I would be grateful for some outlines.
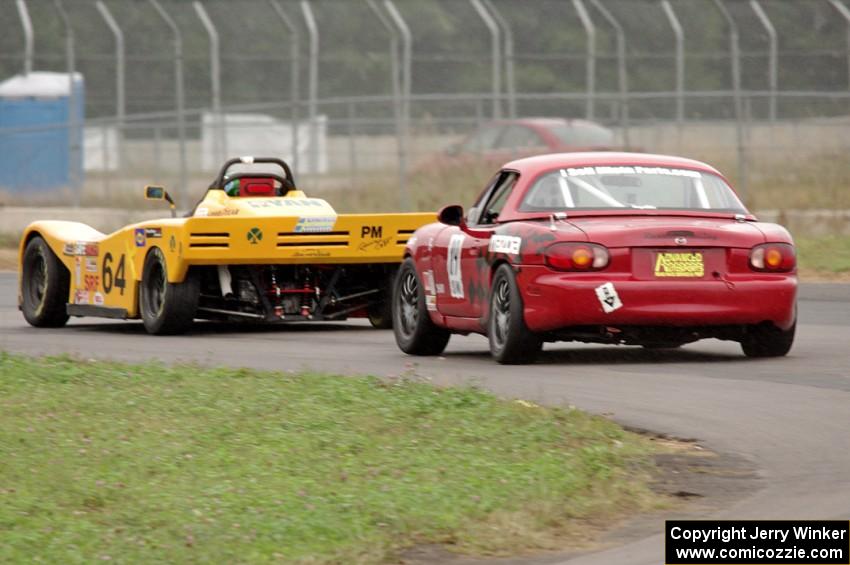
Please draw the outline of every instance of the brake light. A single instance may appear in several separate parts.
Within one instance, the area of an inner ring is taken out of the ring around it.
[[[546,264],[553,269],[563,271],[590,271],[603,269],[609,264],[609,254],[607,249],[600,245],[588,243],[575,243],[568,242],[551,244],[546,250],[544,255]]]
[[[796,254],[793,246],[785,243],[769,243],[756,246],[751,250],[749,260],[751,268],[758,271],[777,272],[788,272],[793,270],[796,266]]]

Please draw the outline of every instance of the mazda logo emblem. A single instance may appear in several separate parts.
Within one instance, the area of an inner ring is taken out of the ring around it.
[[[683,245],[687,244],[687,239],[684,237],[676,237],[674,240],[675,244],[679,245]]]

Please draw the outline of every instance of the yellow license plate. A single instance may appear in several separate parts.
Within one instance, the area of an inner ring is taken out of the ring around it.
[[[695,278],[704,276],[704,260],[702,252],[657,252],[654,265],[654,275],[657,277],[691,277]]]

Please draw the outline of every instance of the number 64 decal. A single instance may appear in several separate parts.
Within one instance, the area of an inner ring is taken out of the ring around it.
[[[112,269],[113,258],[112,254],[108,252],[104,256],[102,272],[102,277],[104,292],[108,294],[112,291],[113,287],[120,289],[120,295],[123,295],[126,284],[125,273],[125,255],[121,253],[114,276]]]

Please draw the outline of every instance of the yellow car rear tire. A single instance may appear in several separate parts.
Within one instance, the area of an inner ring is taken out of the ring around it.
[[[141,316],[147,333],[157,335],[170,335],[182,333],[188,330],[194,319],[197,310],[200,288],[197,274],[190,269],[184,281],[179,283],[168,283],[166,261],[164,255],[158,248],[152,248],[145,259],[139,296]]]

